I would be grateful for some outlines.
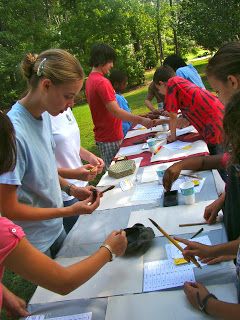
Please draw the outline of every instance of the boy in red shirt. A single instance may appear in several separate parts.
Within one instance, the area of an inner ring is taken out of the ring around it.
[[[115,51],[109,46],[105,44],[96,44],[92,49],[90,59],[90,63],[92,67],[92,70],[86,82],[86,95],[90,108],[94,125],[94,130],[95,140],[100,152],[101,156],[105,163],[107,170],[112,160],[117,152],[123,139],[122,124],[122,120],[137,124],[137,123],[141,124],[147,128],[154,126],[155,121],[132,114],[126,111],[121,109],[116,100],[115,92],[110,81],[106,78],[104,76],[109,73],[116,58]]]
[[[224,107],[217,97],[216,97],[211,93],[204,89],[200,88],[191,82],[183,78],[177,76],[172,68],[168,66],[162,66],[156,70],[153,80],[160,93],[165,94],[165,105],[166,109],[169,113],[170,119],[170,126],[171,134],[168,141],[176,141],[177,114],[180,109],[185,118],[194,126],[208,146],[210,154],[215,154],[222,153],[222,148],[221,144],[223,140],[223,133],[222,124],[224,111]]]

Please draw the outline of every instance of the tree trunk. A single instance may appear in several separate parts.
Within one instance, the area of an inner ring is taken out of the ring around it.
[[[174,40],[175,52],[177,54],[179,54],[179,48],[177,34],[176,28],[173,26],[172,25],[173,33]],[[169,0],[170,5],[171,9],[171,14],[172,20],[174,19],[174,15],[172,7],[173,7],[172,0]]]
[[[160,29],[160,0],[157,0],[157,28],[158,42],[160,57],[160,61],[161,65],[162,65],[164,58],[162,42],[161,34]]]

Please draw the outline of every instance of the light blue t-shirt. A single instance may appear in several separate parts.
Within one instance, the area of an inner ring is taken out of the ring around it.
[[[44,112],[41,119],[35,119],[18,101],[11,109],[8,114],[15,128],[17,145],[17,162],[14,171],[0,175],[0,184],[8,184],[18,186],[17,191],[19,202],[26,204],[33,207],[48,208],[63,207],[61,191],[58,176],[54,153],[54,141],[52,135],[50,118],[48,113]],[[37,221],[13,221],[22,227],[29,241],[42,252],[46,251],[54,242],[63,230],[62,218]]]
[[[131,113],[131,110],[126,99],[125,99],[123,95],[116,93],[116,99],[120,107],[124,110]],[[131,127],[131,122],[123,121],[122,122],[122,127],[124,136],[125,136]]]
[[[189,64],[189,65],[182,67],[178,68],[176,71],[176,75],[180,77],[184,78],[190,81],[195,84],[201,88],[205,89],[205,87],[200,76],[197,71],[193,66],[194,65]]]

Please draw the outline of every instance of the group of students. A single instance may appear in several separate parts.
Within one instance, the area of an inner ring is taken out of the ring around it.
[[[80,149],[79,136],[70,141],[65,137],[59,137],[59,123],[55,123],[54,132],[52,133],[50,116],[54,117],[61,113],[70,122],[65,134],[71,134],[69,127],[75,125],[68,108],[73,106],[75,97],[82,87],[84,74],[79,61],[68,52],[58,49],[50,49],[37,56],[26,55],[22,63],[21,67],[28,84],[28,92],[24,97],[14,104],[7,116],[1,113],[0,153],[1,157],[0,182],[0,210],[3,217],[0,217],[1,238],[0,243],[0,256],[1,262],[0,275],[2,279],[3,270],[5,266],[29,280],[46,288],[62,294],[70,292],[90,278],[115,255],[120,255],[124,254],[127,244],[125,232],[120,230],[112,232],[97,251],[87,259],[66,268],[60,266],[49,257],[55,257],[61,246],[66,235],[62,218],[91,213],[98,207],[100,200],[100,192],[93,192],[93,187],[81,187],[67,181],[63,177],[71,179],[80,178],[80,169],[69,170],[68,164],[64,162],[61,153],[57,157],[61,167],[58,169],[55,158],[55,148],[58,143],[62,144],[64,138],[68,140],[69,147],[76,142],[75,151],[68,152],[65,156],[72,160],[70,153],[75,157],[78,164],[81,153],[90,162],[90,166],[85,167],[81,173],[87,180],[92,178],[89,168],[101,171],[104,163],[101,159],[84,150]],[[1,284],[0,289],[0,306],[3,306],[14,314],[25,316],[27,312],[22,301]],[[68,204],[64,207],[61,190],[81,201]],[[57,137],[54,141],[53,134]],[[14,220],[15,224],[9,220]]]
[[[8,115],[0,114],[0,211],[4,217],[0,217],[0,279],[6,267],[27,279],[48,289],[63,294],[70,292],[93,276],[105,264],[112,259],[113,253],[119,256],[124,254],[127,244],[125,232],[120,230],[112,232],[97,251],[87,259],[65,268],[59,265],[50,258],[55,256],[62,244],[66,235],[62,219],[92,212],[99,206],[101,194],[93,191],[94,187],[86,187],[84,182],[77,186],[76,180],[90,180],[103,169],[104,163],[108,167],[123,138],[122,120],[150,127],[160,122],[132,114],[119,108],[114,90],[109,80],[104,77],[114,65],[115,51],[106,45],[95,45],[92,51],[90,60],[93,68],[86,83],[86,94],[93,118],[95,139],[103,156],[99,158],[81,147],[80,134],[70,108],[83,84],[84,73],[78,60],[68,52],[58,49],[47,50],[39,55],[26,55],[22,63],[22,70],[28,84],[28,93],[14,104]],[[227,167],[228,174],[225,193],[206,210],[203,217],[210,223],[214,222],[218,211],[224,206],[224,221],[230,242],[226,244],[210,247],[180,239],[186,245],[185,255],[197,255],[203,258],[214,258],[227,255],[238,255],[240,221],[238,211],[240,207],[239,193],[240,151],[239,131],[240,81],[240,42],[234,42],[221,47],[208,64],[207,73],[209,81],[219,98],[226,107],[225,112],[223,106],[214,95],[184,79],[175,75],[175,71],[170,66],[164,66],[157,69],[153,79],[155,86],[165,97],[165,107],[170,116],[171,140],[175,138],[177,108],[181,109],[184,115],[197,129],[208,144],[212,154],[219,154],[222,143],[223,126],[228,154],[182,160],[167,170],[164,179],[164,186],[168,191],[182,169],[200,170],[214,168]],[[238,319],[240,304],[234,305],[215,300],[201,284],[186,283],[184,289],[191,304],[197,308],[203,306],[202,310],[214,316],[226,319]],[[16,315],[26,316],[28,313],[24,302],[0,284],[0,304]],[[65,198],[63,207],[62,190],[70,197]],[[66,153],[56,152],[59,144]],[[89,164],[82,166],[81,159],[87,160]],[[74,150],[69,147],[69,138],[74,146]],[[75,221],[66,220],[71,227]],[[62,125],[66,135],[62,134]]]

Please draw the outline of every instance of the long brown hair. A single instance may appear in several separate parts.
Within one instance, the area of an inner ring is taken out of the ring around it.
[[[7,115],[5,115],[1,110],[0,112],[0,174],[10,171],[14,169],[16,164],[16,147],[15,132],[12,124],[10,120]]]
[[[234,41],[236,42],[231,42],[226,44],[219,49],[216,53],[209,61],[207,66],[206,71],[207,76],[213,76],[217,79],[223,82],[227,81],[228,76],[231,75],[240,75],[240,42],[238,41]]]
[[[224,133],[224,137],[226,148],[226,150],[229,150],[231,154],[231,163],[238,164],[240,164],[240,92],[236,93],[236,95],[235,93],[227,104],[225,109],[225,113],[223,121]]]

